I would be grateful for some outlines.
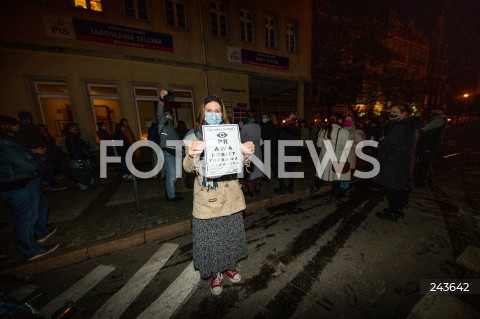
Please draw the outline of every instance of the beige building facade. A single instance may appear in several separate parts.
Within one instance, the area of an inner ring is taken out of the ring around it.
[[[146,138],[147,129],[155,119],[154,106],[161,89],[174,90],[175,102],[169,106],[174,108],[177,120],[183,120],[191,129],[202,99],[209,94],[216,94],[224,100],[230,120],[239,121],[250,111],[259,114],[268,108],[264,101],[269,97],[291,89],[297,91],[295,107],[301,115],[303,108],[303,83],[310,78],[311,22],[310,1],[222,1],[136,0],[130,1],[80,0],[12,1],[5,4],[1,13],[3,26],[0,30],[0,63],[2,107],[1,114],[16,116],[19,111],[33,112],[35,123],[46,123],[51,134],[60,140],[63,124],[72,121],[79,124],[84,139],[95,142],[96,122],[105,121],[111,133],[121,118],[127,118],[138,138]]]

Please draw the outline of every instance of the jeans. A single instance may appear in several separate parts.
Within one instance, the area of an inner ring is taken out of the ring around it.
[[[85,190],[89,188],[89,186],[94,184],[94,179],[92,176],[90,183],[86,184],[80,183],[78,183],[80,190]],[[91,161],[88,159],[89,160],[84,160],[85,163],[89,165],[90,165]]]
[[[15,240],[16,248],[21,254],[27,258],[37,255],[45,250],[41,245],[36,242],[37,239],[44,238],[48,233],[47,223],[49,203],[47,198],[40,191],[40,178],[36,178],[28,182],[24,187],[14,190],[0,192],[0,200],[4,201],[10,209],[14,220]]]
[[[176,157],[172,154],[165,151],[163,151],[164,159],[164,164],[163,166],[165,170],[166,184],[166,190],[167,196],[171,199],[175,197],[175,187],[174,185],[176,181],[175,173],[176,169]]]

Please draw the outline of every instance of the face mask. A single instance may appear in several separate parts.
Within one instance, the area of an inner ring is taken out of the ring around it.
[[[205,121],[207,124],[214,125],[220,124],[222,121],[222,113],[208,112],[206,112],[205,115]]]
[[[267,123],[267,119],[263,118],[262,121],[264,124]]]
[[[350,127],[352,125],[352,121],[348,120],[345,120],[344,123],[345,128],[346,127]]]
[[[172,119],[172,115],[170,114],[168,114],[165,116],[166,118],[171,120]]]
[[[395,122],[400,120],[400,115],[395,114],[391,113],[389,115],[389,120]]]
[[[126,128],[124,127],[121,128],[122,132],[125,132]]]

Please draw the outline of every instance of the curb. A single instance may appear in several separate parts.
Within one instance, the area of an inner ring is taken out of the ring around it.
[[[0,270],[0,277],[9,276],[20,278],[31,276],[85,261],[97,257],[143,244],[159,240],[165,240],[169,238],[185,234],[191,231],[191,217],[187,217],[168,223],[162,224],[158,226],[127,234],[102,240],[72,248],[66,249],[60,252],[55,252],[49,256],[35,261],[27,262],[20,262],[11,266],[9,269]],[[308,198],[312,195],[308,189],[302,189],[291,194],[287,194],[271,197],[260,200],[247,204],[245,211],[250,212],[254,212],[264,208],[272,207],[281,205],[285,203]],[[316,194],[330,191],[330,187],[323,187]]]

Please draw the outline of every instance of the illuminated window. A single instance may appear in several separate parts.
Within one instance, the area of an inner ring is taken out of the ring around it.
[[[125,14],[126,16],[143,20],[148,20],[148,14],[146,0],[124,0],[124,6]]]
[[[174,26],[182,28],[187,28],[186,20],[185,7],[184,1],[174,0],[165,0],[165,4],[166,20],[168,25]]]
[[[102,12],[102,1],[100,0],[74,0],[74,3],[75,7],[78,7],[93,11]]]
[[[254,43],[255,40],[254,35],[254,18],[252,12],[245,10],[240,9],[240,22],[241,40],[248,43]]]
[[[296,40],[297,38],[296,33],[297,35],[295,24],[291,23],[287,23],[286,28],[287,48],[287,52],[295,53],[297,51],[297,47]]]
[[[228,37],[227,16],[227,11],[226,7],[224,3],[220,1],[210,1],[210,12],[211,30],[213,34],[224,37]]]
[[[276,22],[274,18],[270,16],[266,16],[265,19],[265,43],[266,47],[275,48],[277,47],[276,32]]]
[[[63,127],[66,123],[73,121],[72,102],[71,103],[69,88],[66,82],[50,82],[36,81],[34,83],[35,93],[40,109],[42,117],[42,123],[46,125],[49,133],[59,141],[61,139]]]

